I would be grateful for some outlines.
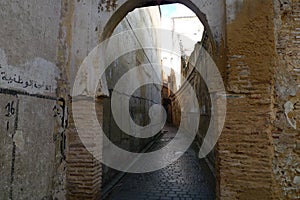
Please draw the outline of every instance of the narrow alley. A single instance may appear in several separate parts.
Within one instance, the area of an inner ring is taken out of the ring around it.
[[[300,0],[54,0],[0,0],[0,200],[182,200],[300,200]]]
[[[136,199],[141,200],[156,200],[160,199],[171,200],[193,199],[202,200],[210,200],[215,199],[215,195],[213,183],[209,182],[208,175],[210,172],[204,160],[200,160],[197,156],[198,152],[198,145],[194,142],[191,146],[188,151],[184,153],[182,157],[172,164],[165,168],[151,173],[133,174],[126,174],[122,180],[112,189],[111,193],[107,196],[106,200],[132,200]],[[176,136],[177,129],[169,125],[164,128],[167,132],[163,134],[161,138],[156,141],[151,148],[151,150],[158,149],[164,146]]]

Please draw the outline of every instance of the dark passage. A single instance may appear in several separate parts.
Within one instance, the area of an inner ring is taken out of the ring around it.
[[[165,168],[151,173],[135,174],[127,174],[113,189],[106,199],[107,200],[157,200],[161,199],[172,200],[178,200],[185,199],[183,200],[193,199],[197,200],[201,199],[206,200],[215,199],[215,195],[214,186],[209,183],[210,172],[204,160],[199,160],[197,156],[198,154],[198,148],[195,142],[189,149],[179,160]],[[168,131],[163,135],[161,139],[157,140],[151,149],[157,149],[166,145],[176,134],[177,129],[170,126],[164,127]]]

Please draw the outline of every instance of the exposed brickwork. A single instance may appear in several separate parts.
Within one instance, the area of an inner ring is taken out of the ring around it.
[[[94,145],[95,141],[94,135],[87,132],[85,136],[89,142],[84,145],[79,137],[75,127],[74,121],[71,119],[70,123],[70,127],[68,130],[68,140],[67,165],[67,199],[89,199],[93,200],[96,199],[100,199],[101,181],[101,177],[102,173],[101,166],[100,162],[87,150],[85,145],[88,145],[90,151]],[[102,122],[103,116],[103,104],[101,99],[97,99],[96,106],[97,114],[99,122]],[[86,101],[78,102],[78,110],[82,111],[82,116],[86,116],[86,119],[88,119],[90,113],[86,113]],[[83,121],[87,127],[91,126],[90,120],[86,120],[88,121]]]
[[[227,114],[225,126],[218,144],[217,151],[217,162],[220,199],[277,199],[274,195],[274,177],[272,169],[273,150],[272,143],[271,132],[273,116],[272,115],[273,74],[274,62],[274,37],[273,2],[270,0],[261,1],[255,0],[245,0],[242,5],[239,12],[236,13],[235,19],[228,23],[227,28],[227,42],[228,54],[227,79],[226,84],[228,92],[227,97]]]

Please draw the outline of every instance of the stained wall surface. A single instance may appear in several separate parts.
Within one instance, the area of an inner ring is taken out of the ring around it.
[[[25,0],[27,1],[0,1],[0,8],[1,24],[0,37],[0,110],[1,111],[0,140],[1,145],[0,150],[0,199],[42,199],[61,195],[57,190],[62,182],[57,180],[59,176],[57,172],[58,167],[63,163],[63,155],[64,149],[57,143],[62,140],[63,129],[63,125],[61,120],[64,114],[60,105],[56,98],[57,80],[60,76],[60,70],[56,65],[56,53],[59,30],[61,1],[54,2],[44,1]],[[59,133],[56,127],[60,127],[62,131]]]

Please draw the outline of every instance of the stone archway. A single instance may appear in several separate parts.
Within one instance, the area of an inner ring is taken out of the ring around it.
[[[67,180],[68,198],[75,198],[79,197],[92,198],[98,198],[100,193],[99,189],[101,178],[101,168],[99,168],[99,163],[96,162],[87,151],[82,149],[84,147],[78,144],[78,137],[75,141],[74,137],[69,142],[69,146],[71,144],[72,149],[70,149],[69,163],[73,163],[74,159],[74,164],[69,165],[67,175]],[[221,72],[224,70],[226,63],[221,58],[225,59],[225,5],[223,1],[213,0],[215,1],[204,1],[190,0],[188,1],[182,0],[176,1],[161,1],[160,4],[180,3],[185,5],[195,13],[204,25],[212,47],[213,47],[212,56],[215,60]],[[98,40],[102,41],[108,38],[112,34],[114,29],[125,16],[129,12],[136,8],[154,5],[158,5],[158,2],[153,0],[145,0],[141,1],[129,0],[120,0],[113,4],[101,3],[98,5],[98,12],[101,17],[97,23],[95,31],[97,31]],[[87,16],[82,7],[87,6],[91,6],[94,4],[86,5],[88,3],[76,2],[74,8],[75,16],[73,20],[82,20],[81,24],[76,25],[80,27],[79,30],[74,28],[73,39],[74,43],[72,49],[78,54],[71,57],[71,63],[78,67],[86,54],[79,52],[79,54],[77,49],[82,49],[83,45],[92,50],[93,47],[90,43],[86,44],[82,43],[80,36],[87,33],[83,30],[90,27],[82,25],[83,21],[86,20],[86,23],[91,23],[88,16],[93,14],[91,13]],[[98,105],[101,113],[103,103],[101,100]],[[76,162],[80,161],[82,160],[82,166],[76,166]],[[90,167],[87,169],[81,169],[85,165]],[[82,174],[94,174],[94,176],[86,176]],[[81,152],[80,155],[74,155],[74,152]],[[73,82],[72,79],[75,78],[71,76],[71,83]],[[93,9],[88,12],[97,11]],[[84,115],[88,116],[88,112]],[[94,184],[95,181],[98,184]]]
[[[100,37],[100,41],[107,39],[112,35],[115,28],[126,15],[130,12],[136,8],[151,6],[156,5],[163,5],[173,3],[178,3],[182,4],[186,6],[194,12],[205,27],[205,34],[207,38],[206,41],[209,45],[211,49],[209,50],[211,55],[214,59],[218,66],[221,72],[226,64],[224,61],[225,55],[225,46],[224,41],[226,41],[225,36],[225,12],[224,14],[225,5],[221,2],[211,2],[208,4],[204,1],[186,1],[182,0],[176,1],[161,1],[159,4],[157,1],[149,0],[145,0],[143,1],[118,1],[118,5],[115,10],[110,13],[106,13],[105,24],[102,28],[103,32],[102,30]]]
[[[179,1],[175,3],[180,3],[190,8],[198,17],[205,27],[205,41],[209,45],[206,45],[210,47],[209,52],[214,59],[220,63],[224,64],[220,58],[221,57],[220,53],[224,53],[224,50],[220,48],[224,48],[224,43],[222,47],[219,42],[224,42],[219,40],[222,36],[221,32],[216,31],[222,29],[218,27],[213,26],[213,32],[211,29],[206,15],[202,12],[200,10],[192,1]],[[156,1],[141,1],[137,2],[133,1],[127,1],[113,12],[110,17],[107,21],[100,36],[100,41],[107,39],[112,35],[114,30],[121,20],[125,18],[128,13],[136,8],[145,7],[159,4]],[[164,1],[160,3],[160,5],[168,4],[173,2]],[[215,177],[211,176],[212,182],[214,186],[215,183]],[[210,9],[216,10],[217,9],[212,7]],[[222,68],[222,65],[220,65],[219,68]],[[224,15],[222,19],[226,18]],[[215,164],[214,162],[213,160],[213,164]],[[211,168],[215,168],[214,166]],[[213,33],[214,30],[214,35]],[[210,94],[205,94],[208,95]],[[108,106],[103,106],[106,107]]]
[[[186,6],[194,12],[205,27],[214,47],[225,44],[220,44],[225,41],[225,23],[226,19],[225,8],[225,2],[216,0],[210,1],[204,0],[200,1],[194,0],[174,0],[176,1],[168,0],[144,0],[140,1],[128,0],[120,0],[116,2],[116,7],[112,8],[108,8],[111,12],[104,12],[103,21],[102,19],[103,25],[101,29],[100,42],[106,39],[112,34],[114,29],[127,14],[129,12],[137,8],[156,5],[161,5],[174,3],[178,3],[182,4]],[[104,5],[101,7],[110,7]]]

